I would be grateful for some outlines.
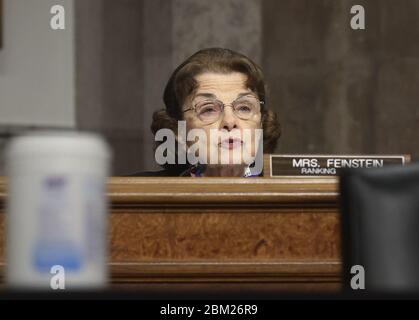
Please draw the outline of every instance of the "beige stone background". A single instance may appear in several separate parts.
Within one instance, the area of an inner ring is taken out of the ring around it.
[[[419,157],[419,21],[419,0],[211,0],[75,0],[74,16],[75,22],[76,125],[78,129],[100,132],[107,138],[114,151],[113,175],[122,175],[137,171],[154,169],[153,138],[149,129],[152,112],[163,107],[162,96],[163,88],[172,70],[187,57],[202,48],[216,46],[226,47],[242,52],[260,64],[264,70],[269,88],[268,105],[279,113],[284,132],[276,153],[322,153],[411,154],[415,160]],[[356,4],[364,5],[366,12],[366,30],[353,31],[350,27],[350,7]]]

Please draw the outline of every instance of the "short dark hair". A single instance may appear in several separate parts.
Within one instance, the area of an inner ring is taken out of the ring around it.
[[[266,87],[262,71],[260,67],[246,56],[228,49],[220,48],[209,48],[198,51],[188,58],[174,70],[165,88],[163,98],[166,108],[155,112],[154,111],[151,129],[154,135],[159,129],[166,128],[177,131],[177,121],[183,119],[183,115],[182,108],[185,101],[197,88],[197,82],[195,77],[206,72],[225,73],[238,72],[247,75],[247,87],[257,94],[259,99],[264,102],[261,107],[264,148],[265,153],[273,153],[281,133],[280,125],[277,114],[272,110],[268,109],[266,103]]]

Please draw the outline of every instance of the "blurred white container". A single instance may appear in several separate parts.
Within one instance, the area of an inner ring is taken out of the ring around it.
[[[6,221],[6,282],[11,289],[56,289],[58,284],[68,289],[97,289],[105,287],[108,281],[107,258],[107,213],[106,182],[109,172],[111,154],[107,145],[100,136],[87,133],[63,132],[45,132],[19,137],[12,140],[7,149],[6,156],[6,170],[8,177],[8,199]]]

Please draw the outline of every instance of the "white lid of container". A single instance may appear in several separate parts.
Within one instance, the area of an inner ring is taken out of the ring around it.
[[[82,132],[52,131],[40,131],[38,132],[24,135],[13,138],[9,144],[6,153],[7,157],[10,159],[17,157],[56,156],[62,155],[67,156],[75,156],[101,158],[108,159],[111,155],[110,149],[102,137],[98,134]]]

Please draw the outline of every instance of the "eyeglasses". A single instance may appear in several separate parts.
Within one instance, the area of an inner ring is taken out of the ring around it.
[[[227,105],[231,105],[234,113],[237,117],[243,120],[249,120],[256,114],[260,111],[261,106],[265,103],[252,95],[248,95],[246,96],[240,97],[235,100],[230,104],[225,104],[221,101],[217,99],[208,99],[201,101],[197,102],[193,107],[182,111],[185,112],[194,110],[197,117],[203,122],[208,123],[216,122],[224,111],[224,109]]]

